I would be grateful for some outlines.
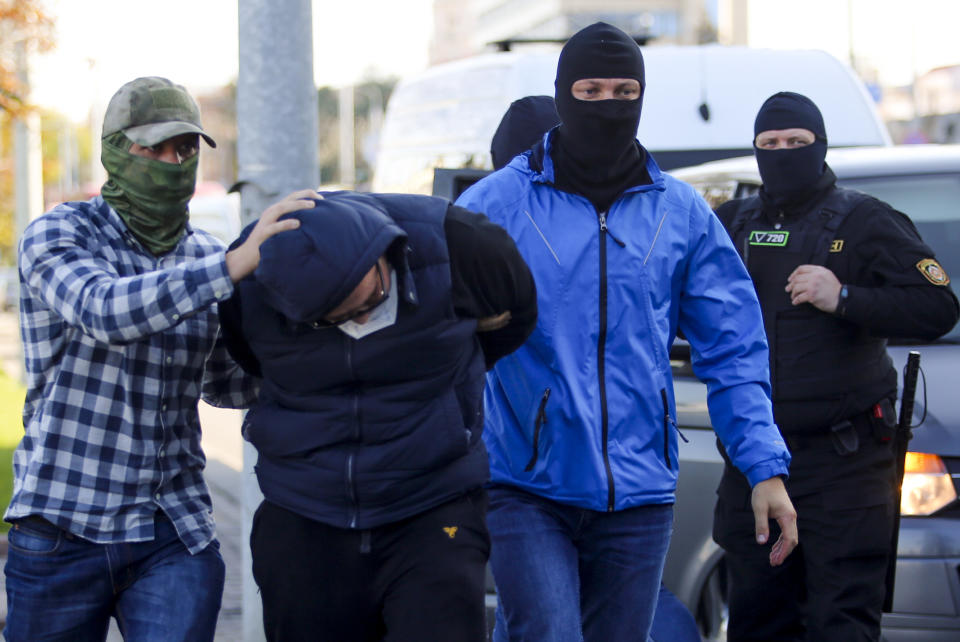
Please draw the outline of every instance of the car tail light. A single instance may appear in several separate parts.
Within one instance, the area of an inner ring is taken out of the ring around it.
[[[956,500],[958,496],[952,479],[940,457],[934,454],[906,452],[905,470],[901,493],[901,514],[907,516],[923,516],[932,514]]]

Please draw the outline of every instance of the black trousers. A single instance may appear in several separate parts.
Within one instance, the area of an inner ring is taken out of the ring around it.
[[[894,465],[891,445],[873,440],[868,426],[860,421],[859,451],[842,457],[826,440],[821,448],[806,443],[803,448],[791,446],[793,459],[788,487],[798,515],[799,544],[781,567],[769,566],[769,546],[756,545],[749,485],[731,483],[731,472],[726,470],[714,516],[714,539],[725,549],[730,591],[728,640],[732,642],[765,641],[851,642],[880,640],[881,607],[885,594],[885,580],[894,516],[893,495]],[[779,527],[771,520],[771,544],[779,535]]]
[[[253,574],[262,596],[265,637],[272,642],[310,641],[351,642],[443,640],[473,642],[486,641],[485,596],[485,568],[489,553],[489,537],[485,523],[486,493],[482,489],[405,520],[364,531],[334,528],[264,501],[254,516],[251,534]]]

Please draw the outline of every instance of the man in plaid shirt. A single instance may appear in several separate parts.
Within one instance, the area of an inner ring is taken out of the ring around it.
[[[200,137],[213,147],[216,143],[202,130],[198,105],[183,87],[161,78],[139,78],[121,87],[108,106],[103,124],[102,161],[109,177],[99,196],[85,202],[63,203],[29,225],[19,244],[20,320],[28,382],[23,415],[25,435],[14,455],[14,491],[5,519],[12,523],[6,568],[8,609],[5,637],[10,640],[105,640],[110,616],[115,617],[126,640],[212,640],[223,589],[224,567],[215,535],[210,496],[201,474],[205,463],[197,407],[200,397],[217,406],[242,407],[254,400],[258,385],[229,358],[220,338],[216,303],[231,297],[236,282],[253,271],[259,260],[259,244],[269,236],[299,226],[297,219],[277,220],[286,213],[312,206],[319,195],[310,190],[294,193],[265,211],[247,242],[228,253],[215,237],[189,226],[187,206],[195,187]]]

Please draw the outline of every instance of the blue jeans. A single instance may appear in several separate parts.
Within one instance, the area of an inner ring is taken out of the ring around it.
[[[561,504],[507,486],[497,485],[489,489],[488,527],[492,538],[491,565],[499,596],[493,642],[518,641],[553,642],[632,640],[646,640],[654,614],[664,561],[672,530],[673,505],[644,506],[606,513]]]
[[[10,530],[8,558],[5,566],[8,613],[4,636],[8,641],[56,640],[67,642],[102,641],[106,639],[110,616],[115,617],[124,639],[140,641],[182,641],[197,642],[213,640],[223,591],[225,568],[216,540],[197,555],[190,555],[167,517],[157,517],[154,541],[119,544],[96,544],[71,535],[47,522],[32,518],[17,521]]]

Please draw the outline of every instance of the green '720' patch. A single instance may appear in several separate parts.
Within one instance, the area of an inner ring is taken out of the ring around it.
[[[749,244],[753,246],[766,246],[785,247],[788,241],[789,231],[761,231],[755,230],[750,233],[749,240]]]

